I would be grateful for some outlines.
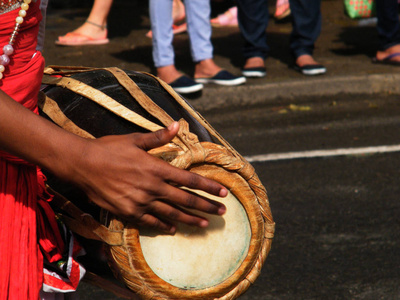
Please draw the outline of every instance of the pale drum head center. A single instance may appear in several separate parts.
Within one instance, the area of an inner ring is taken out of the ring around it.
[[[186,289],[201,289],[217,285],[234,274],[248,254],[251,236],[250,223],[245,210],[240,201],[230,192],[226,198],[219,198],[207,194],[207,198],[223,202],[227,208],[226,213],[222,216],[203,214],[209,221],[209,226],[205,229],[178,224],[176,235],[164,235],[150,229],[140,230],[140,243],[145,260],[154,273],[163,280],[176,287]],[[201,213],[196,212],[199,216]]]

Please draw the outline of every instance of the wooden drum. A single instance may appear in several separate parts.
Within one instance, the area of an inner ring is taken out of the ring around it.
[[[179,95],[169,85],[149,74],[111,68],[101,69],[53,66],[46,69],[43,83],[47,85],[39,102],[41,114],[67,130],[86,138],[96,138],[104,135],[154,131],[167,126],[175,119],[181,123],[179,134],[172,142],[149,153],[166,161],[175,166],[210,178],[226,186],[229,191],[228,197],[221,200],[209,195],[204,195],[224,203],[228,209],[224,216],[207,215],[211,225],[205,229],[179,224],[175,236],[167,235],[151,229],[138,228],[104,210],[93,209],[93,205],[82,205],[82,193],[69,186],[56,186],[57,196],[54,205],[69,228],[86,239],[100,240],[106,246],[109,264],[115,276],[141,299],[235,299],[245,291],[258,277],[271,246],[275,225],[271,213],[266,192],[252,166],[238,153]]]

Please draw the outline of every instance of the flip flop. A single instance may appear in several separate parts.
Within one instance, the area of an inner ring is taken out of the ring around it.
[[[74,46],[95,45],[100,45],[109,43],[109,39],[107,37],[107,30],[104,37],[100,38],[94,38],[83,34],[72,32],[70,32],[63,36],[59,36],[57,41],[55,41],[55,44],[63,46]]]
[[[382,64],[396,66],[400,66],[400,61],[396,61],[390,60],[395,57],[400,56],[400,55],[399,51],[398,53],[394,53],[390,55],[389,55],[383,59],[382,60],[378,60],[376,57],[372,58],[372,62],[378,64]]]
[[[233,7],[232,7],[222,14],[219,15],[215,18],[211,19],[211,25],[214,27],[237,27],[238,25],[237,12],[237,7],[235,6]]]

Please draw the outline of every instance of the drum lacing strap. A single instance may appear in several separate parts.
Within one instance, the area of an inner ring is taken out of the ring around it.
[[[38,99],[38,106],[52,121],[68,131],[75,134],[80,136],[86,138],[94,139],[95,137],[86,131],[79,127],[68,118],[65,115],[61,110],[56,102],[50,98],[45,94],[43,92],[39,92]]]
[[[224,146],[232,152],[236,156],[242,160],[245,161],[243,157],[209,124],[204,118],[187,103],[183,100],[181,96],[169,85],[165,82],[159,78],[149,73],[144,72],[140,72],[156,79],[165,90],[184,108],[212,135]],[[58,66],[54,65],[46,68],[44,73],[48,75],[62,75],[64,76],[79,73],[96,70],[107,70],[113,74],[119,80],[119,75],[114,74],[125,74],[124,77],[129,78],[123,70],[116,68],[98,68],[75,66]],[[153,107],[157,106],[157,113],[153,116],[158,118],[163,113],[167,114],[160,108],[151,100],[154,105]],[[170,122],[166,124],[162,117],[160,120],[166,127]],[[58,84],[54,81],[46,84]],[[130,94],[137,100],[137,95]],[[138,88],[141,94],[145,94]],[[119,82],[123,85],[126,83]],[[69,88],[67,85],[63,87]],[[141,106],[146,109],[148,106],[145,107]],[[136,124],[140,126],[142,125]],[[149,129],[145,127],[144,128]]]
[[[140,115],[128,109],[107,95],[102,92],[79,81],[69,77],[60,77],[60,78],[49,76],[44,76],[42,82],[46,84],[60,86],[68,89],[72,91],[93,101],[103,107],[115,113],[119,116],[144,128],[150,131],[156,131],[163,128],[162,127],[146,119]]]
[[[155,131],[163,128],[162,127],[144,118],[138,114],[130,110],[102,92],[88,85],[69,77],[63,77],[59,78],[45,75],[42,81],[46,84],[61,86],[70,90],[91,100],[119,116],[137,125],[150,131]],[[173,122],[172,118],[146,95],[128,75],[120,69],[116,68],[101,68],[101,70],[105,70],[113,74],[118,81],[145,110],[166,126]],[[199,158],[204,158],[204,150],[201,148],[197,138],[194,134],[189,132],[188,126],[184,126],[182,119],[179,132],[173,142],[180,146],[186,152],[188,149],[193,158],[192,162],[198,162]],[[67,72],[58,72],[53,69],[54,67],[49,67],[44,72],[48,74],[74,74],[80,71],[76,68]],[[65,124],[65,118],[48,116],[54,120],[63,120]],[[80,72],[82,72],[100,69],[86,68]],[[62,115],[61,109],[56,113]],[[46,98],[50,102],[54,102],[48,97]],[[62,126],[62,123],[56,122],[58,125]],[[50,112],[55,115],[55,110]]]
[[[212,135],[225,147],[230,150],[233,154],[241,158],[243,157],[223,138],[201,115],[200,113],[196,111],[185,101],[182,98],[172,87],[165,82],[159,78],[149,73],[142,72],[154,78],[155,78],[168,93],[184,108]]]
[[[168,126],[170,124],[175,120],[171,117],[153,101],[150,97],[146,95],[134,81],[122,70],[118,68],[114,67],[108,68],[103,68],[112,74],[118,81],[130,94],[138,103],[142,108],[146,110],[149,114],[158,119],[164,126]],[[172,141],[177,144],[185,150],[190,150],[190,152],[196,152],[197,147],[193,147],[198,141],[197,137],[189,132],[188,126],[182,126],[186,121],[182,120],[179,132],[178,132],[177,136],[181,142],[176,139]],[[191,138],[188,142],[187,137],[191,134]]]
[[[54,196],[52,201],[52,205],[56,207],[56,210],[62,211],[63,213],[59,215],[64,222],[72,231],[86,238],[91,239],[102,241],[110,245],[118,246],[123,245],[123,231],[113,231],[109,230],[106,226],[102,225],[97,221],[89,214],[83,212],[71,202],[63,196],[52,189],[48,186],[45,188]]]

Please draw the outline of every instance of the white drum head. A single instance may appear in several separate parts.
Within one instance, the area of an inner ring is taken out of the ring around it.
[[[209,221],[209,226],[205,229],[178,224],[176,235],[163,235],[150,229],[140,229],[140,243],[145,260],[154,273],[163,280],[176,287],[186,289],[201,289],[217,285],[231,276],[239,267],[248,254],[251,236],[250,222],[243,206],[233,194],[229,193],[226,198],[219,198],[207,195],[207,197],[225,204],[227,211],[223,216],[215,216],[202,213]],[[201,213],[196,212],[199,216]]]

